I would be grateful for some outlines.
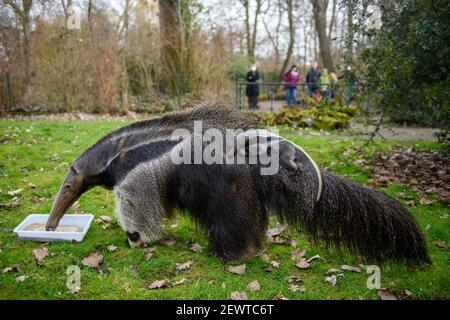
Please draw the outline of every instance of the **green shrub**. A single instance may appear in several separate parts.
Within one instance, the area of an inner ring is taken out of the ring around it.
[[[348,128],[350,119],[355,116],[358,110],[358,106],[352,106],[340,105],[335,101],[327,100],[317,101],[313,99],[308,99],[309,106],[307,109],[297,108],[291,108],[285,107],[274,113],[268,112],[266,111],[249,113],[248,116],[259,121],[259,123],[265,126],[284,125],[295,127],[300,127],[304,128],[311,127],[317,129],[343,129]]]
[[[233,58],[232,58],[230,62],[229,61],[228,70],[229,75],[233,80],[236,79],[245,79],[251,63],[247,56],[237,56]]]

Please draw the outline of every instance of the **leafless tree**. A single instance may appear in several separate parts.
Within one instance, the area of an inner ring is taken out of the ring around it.
[[[334,71],[334,64],[331,49],[331,40],[327,32],[327,12],[329,0],[311,0],[313,7],[313,11],[315,24],[318,38],[319,42],[320,54],[323,63],[326,68],[331,71]]]
[[[255,0],[256,6],[255,11],[253,17],[253,26],[251,26],[251,19],[252,21],[251,13],[251,9],[250,0],[238,0],[244,8],[245,12],[245,27],[246,31],[247,53],[249,58],[253,63],[255,60],[256,42],[259,18],[260,16],[263,3],[263,0]]]
[[[31,78],[31,41],[30,37],[31,31],[31,11],[33,4],[33,0],[4,0],[5,4],[10,6],[14,12],[20,24],[22,33],[23,53],[23,65],[24,69],[23,76],[23,92],[24,96],[27,93]]]

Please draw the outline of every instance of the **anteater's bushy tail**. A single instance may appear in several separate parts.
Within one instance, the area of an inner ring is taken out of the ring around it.
[[[322,195],[319,201],[315,202],[315,193],[311,193],[312,178],[306,174],[298,177],[289,188],[279,189],[278,194],[274,192],[265,196],[271,199],[269,207],[275,208],[280,218],[293,226],[297,226],[311,236],[313,240],[323,240],[327,246],[332,246],[338,248],[347,248],[364,257],[367,261],[380,262],[391,260],[414,264],[422,262],[430,263],[423,235],[412,214],[397,201],[380,192],[373,190],[332,174],[321,169],[323,181]]]
[[[327,243],[339,247],[344,246],[354,250],[370,260],[381,261],[391,260],[404,261],[408,263],[430,262],[423,235],[411,213],[397,201],[381,193],[354,183],[322,170],[323,178],[323,191],[321,199],[317,204],[313,214],[307,217],[305,221],[305,227],[311,236],[316,239],[323,239]]]

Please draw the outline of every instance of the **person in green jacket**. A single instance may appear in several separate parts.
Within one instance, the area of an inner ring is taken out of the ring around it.
[[[323,69],[323,71],[319,79],[319,83],[322,95],[326,98],[330,97],[329,96],[329,91],[330,81],[328,71],[327,69]]]

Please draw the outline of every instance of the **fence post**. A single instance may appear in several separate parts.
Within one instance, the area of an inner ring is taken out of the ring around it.
[[[6,74],[6,82],[7,100],[7,109],[8,111],[12,109],[12,87],[10,77],[10,75],[8,71]]]
[[[238,77],[235,77],[235,104],[238,109],[240,109],[238,93],[239,88]]]
[[[177,91],[177,99],[178,109],[182,108],[181,107],[181,75],[180,73],[176,73]]]
[[[271,102],[270,109],[271,113],[273,113],[274,109],[274,105],[273,107],[274,101],[274,87],[273,83],[270,87],[270,104]]]

